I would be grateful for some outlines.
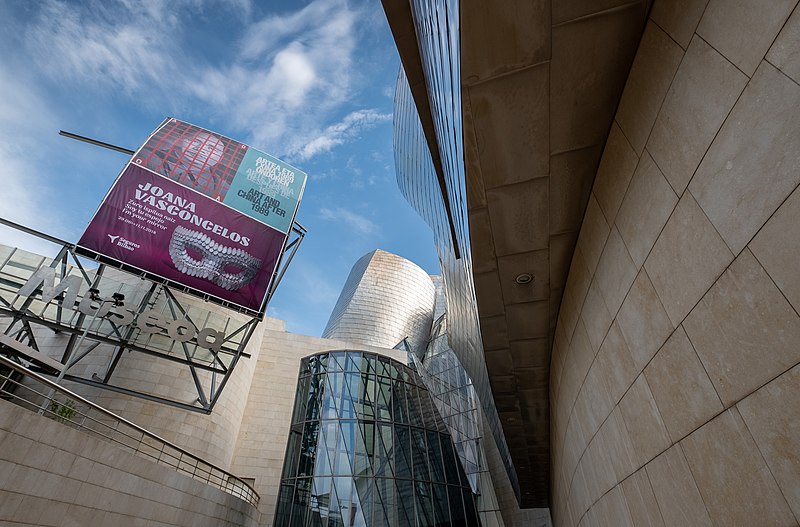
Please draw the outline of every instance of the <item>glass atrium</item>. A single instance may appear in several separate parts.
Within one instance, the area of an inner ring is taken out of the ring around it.
[[[274,526],[354,527],[380,526],[405,527],[449,526],[479,526],[473,493],[454,449],[450,435],[419,375],[411,368],[389,358],[372,353],[353,351],[335,351],[304,358],[302,363]]]

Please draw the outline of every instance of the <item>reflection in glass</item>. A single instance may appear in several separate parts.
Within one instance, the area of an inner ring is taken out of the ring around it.
[[[275,527],[364,527],[375,526],[408,527],[479,525],[472,492],[455,453],[452,440],[428,392],[416,371],[402,364],[371,353],[337,351],[303,359],[293,418],[275,519]]]

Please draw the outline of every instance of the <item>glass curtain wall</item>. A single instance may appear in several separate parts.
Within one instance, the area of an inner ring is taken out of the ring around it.
[[[353,351],[336,351],[305,358],[302,363],[274,526],[354,527],[380,526],[403,527],[451,526],[479,526],[469,481],[457,459],[451,438],[418,374],[412,369],[394,360],[372,353]]]

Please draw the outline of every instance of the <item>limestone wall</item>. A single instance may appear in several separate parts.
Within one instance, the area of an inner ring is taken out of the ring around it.
[[[257,510],[241,499],[170,469],[124,451],[114,445],[5,401],[0,401],[0,519],[1,525],[75,526],[90,525],[211,527],[222,526],[257,526]]]
[[[558,321],[551,368],[552,515],[555,525],[796,525],[800,516],[800,291],[800,61],[800,12],[796,1],[656,0],[607,141],[582,227]]]

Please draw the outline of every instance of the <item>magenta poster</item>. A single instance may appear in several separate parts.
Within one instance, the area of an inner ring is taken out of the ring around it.
[[[285,234],[202,194],[134,164],[129,164],[117,180],[77,244],[82,247],[199,291],[252,310],[260,309],[286,238]]]

